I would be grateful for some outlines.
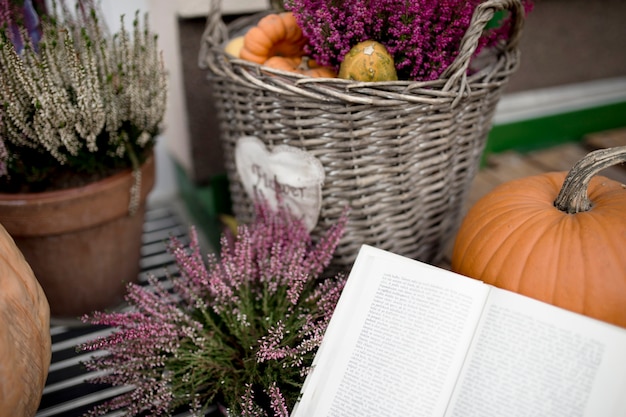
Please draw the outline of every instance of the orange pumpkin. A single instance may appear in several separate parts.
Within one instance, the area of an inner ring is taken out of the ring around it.
[[[320,77],[333,78],[337,75],[332,68],[318,65],[315,60],[310,59],[306,56],[298,57],[286,57],[274,56],[265,61],[263,65],[269,67],[285,71],[298,73],[312,77]]]
[[[244,35],[243,46],[240,51],[239,57],[246,60],[260,64],[264,64],[270,57],[277,56],[289,57],[305,55],[303,49],[306,42],[301,30],[297,23],[295,18],[291,12],[285,12],[277,14],[271,14],[264,17]]]
[[[569,173],[550,173],[511,181],[495,188],[472,207],[463,221],[455,241],[452,259],[452,268],[455,272],[580,313],[626,328],[626,186],[605,177],[595,175],[604,168],[626,160],[626,146],[592,152],[575,165]]]
[[[4,227],[0,225],[0,406],[0,416],[34,416],[38,408],[47,376],[51,357],[51,341],[49,323],[50,318],[49,305],[42,289],[25,259]]]

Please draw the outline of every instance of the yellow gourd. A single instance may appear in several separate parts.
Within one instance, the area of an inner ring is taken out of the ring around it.
[[[384,46],[378,42],[372,40],[368,40],[360,43],[353,47],[346,55],[340,66],[338,77],[340,78],[358,81],[366,81],[370,82],[377,81],[392,81],[398,79],[393,58]]]
[[[231,56],[237,58],[241,57],[240,56],[240,52],[243,46],[244,42],[244,36],[239,36],[232,39],[226,44],[225,48],[225,52]]]

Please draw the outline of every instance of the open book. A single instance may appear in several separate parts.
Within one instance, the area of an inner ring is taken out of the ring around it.
[[[610,417],[626,417],[626,329],[580,315],[425,264],[364,245],[358,256],[302,391],[301,398],[291,417],[501,417],[524,416],[551,417],[561,416]]]

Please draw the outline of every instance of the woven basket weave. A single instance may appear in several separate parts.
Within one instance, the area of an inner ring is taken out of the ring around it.
[[[403,81],[364,83],[339,79],[313,78],[269,68],[224,55],[223,44],[252,22],[240,19],[226,26],[222,19],[219,0],[210,0],[210,9],[199,57],[200,66],[206,70],[213,90],[234,212],[238,220],[245,223],[252,219],[252,202],[244,190],[235,165],[234,149],[238,139],[244,136],[256,136],[270,149],[278,145],[295,146],[318,158],[324,167],[325,181],[322,187],[322,206],[316,231],[324,230],[338,219],[347,204],[351,209],[345,234],[336,252],[335,264],[348,266],[352,263],[361,245],[368,244],[425,262],[438,263],[446,245],[457,229],[466,195],[478,168],[497,102],[511,74],[517,69],[519,54],[517,47],[523,24],[523,9],[519,0],[488,0],[477,7],[457,58],[440,79],[426,82]],[[467,71],[484,28],[498,10],[510,10],[512,18],[512,31],[507,43],[491,50],[488,55],[472,61],[472,71]]]

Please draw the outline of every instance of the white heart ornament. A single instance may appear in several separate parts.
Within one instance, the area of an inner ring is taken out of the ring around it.
[[[286,145],[275,146],[270,153],[264,143],[256,137],[247,136],[239,139],[235,147],[235,162],[237,171],[247,194],[252,200],[257,193],[262,194],[272,207],[277,208],[278,203],[277,192],[285,205],[294,215],[302,220],[309,231],[313,230],[318,221],[322,200],[322,187],[325,176],[323,166],[319,160],[302,149]]]

